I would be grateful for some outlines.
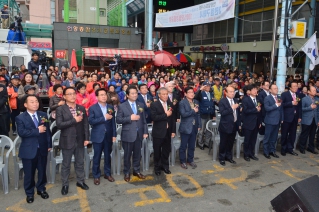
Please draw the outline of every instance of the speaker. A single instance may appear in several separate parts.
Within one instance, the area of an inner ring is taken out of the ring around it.
[[[270,202],[274,211],[279,212],[319,212],[319,203],[318,199],[319,195],[319,179],[318,174],[296,183],[289,187]]]

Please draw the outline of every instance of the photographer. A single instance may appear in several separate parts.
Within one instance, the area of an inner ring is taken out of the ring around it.
[[[39,53],[35,52],[33,53],[32,54],[32,58],[30,62],[28,64],[28,69],[29,73],[36,74],[38,74],[39,67],[41,64],[42,63],[38,60],[39,58]]]

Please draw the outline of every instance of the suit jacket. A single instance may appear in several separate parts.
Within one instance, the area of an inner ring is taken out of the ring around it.
[[[298,119],[301,118],[301,103],[299,102],[296,106],[292,105],[292,103],[293,99],[291,94],[290,91],[286,91],[281,94],[281,98],[283,110],[283,121],[288,122],[292,122],[294,118],[295,113],[295,111],[298,118]],[[297,94],[296,95],[297,97]]]
[[[282,115],[283,111],[282,110],[282,106],[277,107],[274,97],[270,93],[264,100],[264,106],[266,113],[266,115],[264,121],[265,124],[276,125],[280,124],[280,123],[282,120]]]
[[[187,99],[185,97],[183,100],[179,102],[179,109],[181,117],[181,120],[179,130],[180,133],[189,134],[191,134],[193,129],[193,122],[195,119],[195,125],[196,129],[200,128],[202,126],[201,122],[200,113],[198,112],[196,113],[191,107]],[[195,104],[199,105],[199,101],[195,100],[194,101]]]
[[[139,92],[138,96],[137,101],[142,102],[140,103],[144,104],[144,109],[147,123],[151,123],[152,121],[150,108],[148,108],[146,104],[148,102],[145,102],[143,97]],[[153,98],[148,92],[147,94],[147,101],[149,100],[153,102]]]
[[[3,89],[0,93],[0,114],[5,114],[9,111],[7,109],[8,101],[8,96],[7,87],[4,85],[0,84],[0,88],[4,88]]]
[[[91,141],[97,143],[102,143],[104,139],[104,135],[105,133],[110,134],[112,134],[112,137],[116,137],[116,131],[115,114],[113,106],[107,104],[107,114],[110,109],[114,112],[112,114],[113,118],[109,120],[105,120],[105,116],[104,116],[100,106],[98,102],[89,108],[89,115],[88,119],[89,123],[92,127],[91,134]]]
[[[243,119],[243,123],[242,127],[243,129],[252,130],[257,126],[259,127],[259,126],[261,122],[260,117],[260,113],[257,109],[255,105],[250,96],[245,96],[242,100],[243,111],[242,109],[243,114],[242,119]],[[257,102],[257,97],[256,100]]]
[[[136,101],[136,105],[137,115],[140,115],[140,119],[137,121],[133,121],[131,120],[131,116],[133,113],[131,106],[128,100],[125,102],[119,105],[117,113],[116,120],[117,124],[122,124],[121,140],[127,142],[134,142],[136,139],[137,134],[136,131],[138,128],[138,133],[140,141],[141,140],[143,140],[143,134],[148,134],[148,129],[144,111],[140,112],[139,113],[139,108],[144,108],[144,104],[140,102]]]
[[[151,103],[150,112],[151,110],[151,116],[153,121],[152,136],[156,138],[163,138],[166,136],[167,130],[169,134],[174,133],[176,133],[176,119],[174,113],[174,111],[172,111],[172,115],[168,117],[167,116],[165,112],[162,104],[160,101],[156,101]],[[171,102],[167,102],[167,105],[173,109],[173,105]],[[168,123],[168,127],[167,129],[167,125]]]
[[[64,104],[56,109],[56,120],[57,128],[61,130],[61,134],[60,138],[59,143],[60,148],[65,149],[70,149],[74,147],[75,143],[77,143],[77,147],[83,148],[84,146],[84,141],[89,140],[89,127],[88,120],[85,108],[83,106],[77,105],[76,104],[76,109],[77,111],[81,111],[83,115],[83,117],[82,121],[77,123],[71,113],[68,105]]]
[[[180,95],[176,95],[178,94],[175,92],[173,92],[172,100],[171,102],[169,97],[168,99],[168,103],[169,102],[173,104],[173,113],[175,113],[174,115],[176,120],[175,121],[178,119],[180,119],[180,117],[179,104],[181,100]],[[159,99],[159,97],[156,98]],[[175,99],[175,103],[174,101]]]
[[[51,97],[49,103],[49,105],[51,112],[55,110],[59,107],[58,103],[63,99],[61,98],[56,95],[55,95]]]
[[[316,126],[318,124],[319,116],[318,110],[316,108],[314,109],[311,108],[311,104],[314,103],[315,103],[316,100],[314,98],[313,100],[309,97],[311,96],[307,96],[302,99],[302,117],[301,124],[307,125],[311,125],[314,117],[315,119]]]
[[[266,115],[266,112],[264,103],[264,99],[268,96],[264,90],[262,88],[261,90],[258,94],[257,99],[261,104],[262,105],[261,110],[261,114],[263,121]]]
[[[63,82],[62,85],[62,86],[69,87],[70,87],[70,83],[69,80],[67,80]],[[73,81],[73,85],[75,85],[76,81],[75,80],[71,80]]]
[[[235,126],[237,131],[239,126],[241,122],[240,117],[240,111],[239,106],[236,110],[237,119],[236,123],[234,123],[234,119],[233,110],[227,98],[221,98],[219,102],[219,111],[221,115],[221,117],[219,125],[219,131],[221,132],[228,133],[228,134],[232,133],[234,129],[233,129]],[[234,104],[238,104],[238,100],[234,99]]]
[[[31,116],[27,113],[29,112],[25,112],[16,117],[17,131],[22,140],[19,151],[19,157],[23,159],[32,159],[36,157],[38,147],[42,156],[47,156],[48,152],[48,148],[52,148],[52,141],[49,123],[48,122],[44,123],[47,130],[43,133],[39,133],[39,129],[35,125]],[[37,118],[40,126],[41,124],[41,120],[43,117],[48,120],[47,114],[41,111],[37,111]]]

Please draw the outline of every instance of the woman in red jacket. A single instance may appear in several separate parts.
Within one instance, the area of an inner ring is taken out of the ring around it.
[[[91,98],[89,94],[86,90],[86,85],[82,83],[79,83],[76,88],[77,91],[76,104],[84,106],[87,112],[88,112],[88,110],[91,105]]]

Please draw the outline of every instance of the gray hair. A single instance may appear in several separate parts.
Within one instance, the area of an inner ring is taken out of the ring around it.
[[[163,92],[164,90],[168,92],[168,90],[164,87],[162,87],[157,90],[157,94],[160,94],[162,90]]]
[[[170,85],[174,86],[175,82],[174,84],[172,81],[170,81],[165,84],[165,88],[169,86]]]

